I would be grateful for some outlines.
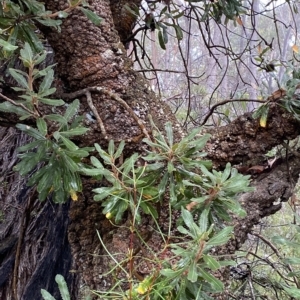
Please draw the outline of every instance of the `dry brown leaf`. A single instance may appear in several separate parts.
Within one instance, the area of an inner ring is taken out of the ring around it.
[[[296,44],[292,46],[292,50],[296,53],[299,53],[299,48]]]

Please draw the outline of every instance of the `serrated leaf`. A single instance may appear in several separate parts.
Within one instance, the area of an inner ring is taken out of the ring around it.
[[[49,120],[57,122],[63,124],[67,124],[67,120],[62,116],[57,114],[52,114],[48,115],[45,115],[45,118]]]
[[[21,59],[26,67],[32,66],[31,65],[33,61],[33,53],[31,48],[29,44],[30,43],[25,42],[24,48],[20,50]]]
[[[36,56],[34,60],[34,64],[37,65],[39,64],[46,59],[47,55],[47,51],[44,51],[43,54]]]
[[[108,147],[108,151],[109,155],[113,157],[113,156],[115,149],[114,142],[115,141],[111,140],[110,139]]]
[[[11,68],[10,67],[9,72],[12,76],[17,82],[18,84],[24,88],[29,90],[29,88],[27,80],[19,71]]]
[[[96,157],[92,156],[91,157],[91,163],[97,168],[103,169],[104,168],[102,164]]]
[[[44,119],[43,118],[39,118],[36,120],[37,126],[37,127],[40,132],[43,136],[46,136],[47,132],[47,125]]]
[[[79,109],[80,103],[78,99],[76,99],[70,104],[69,104],[64,115],[65,119],[69,120],[68,121],[76,114]]]
[[[63,276],[59,274],[55,276],[55,281],[57,282],[61,296],[63,300],[70,300],[70,296],[66,282]]]
[[[126,141],[122,140],[119,145],[117,150],[114,156],[115,159],[119,158],[123,152],[124,146],[125,146],[125,142]]]
[[[41,294],[44,300],[56,300],[49,292],[44,289],[41,289]]]
[[[45,140],[45,137],[37,130],[27,125],[21,124],[17,124],[16,127],[21,130],[25,132],[27,134],[35,138],[36,139],[41,140]]]
[[[183,219],[184,222],[189,229],[191,229],[193,227],[194,223],[193,217],[191,213],[187,210],[183,208],[181,210],[181,215]]]
[[[72,129],[71,129],[67,131],[61,131],[60,134],[66,137],[70,137],[74,136],[81,135],[85,134],[89,129],[90,128],[81,127],[77,127]]]
[[[20,30],[23,34],[23,36],[28,43],[30,44],[31,48],[35,50],[38,53],[42,52],[44,48],[40,38],[37,35],[29,24],[30,23],[22,22],[20,24]]]
[[[60,134],[60,138],[64,145],[71,151],[76,151],[80,148],[70,140],[67,138],[61,135]]]
[[[42,93],[50,88],[54,79],[54,73],[53,69],[49,69],[45,76],[44,77],[42,82],[39,87],[39,94],[43,94]]]
[[[62,151],[61,155],[63,159],[64,165],[70,172],[75,172],[79,171],[79,169],[78,165],[73,159],[68,156],[63,152]]]
[[[2,39],[0,39],[0,47],[4,48],[3,49],[3,50],[8,51],[13,51],[17,49],[18,47],[19,46],[15,46],[6,41]]]
[[[17,149],[19,153],[20,152],[24,152],[32,149],[36,147],[42,143],[44,142],[40,140],[35,140],[35,141],[20,147]]]
[[[43,92],[39,92],[37,96],[39,99],[43,98],[47,96],[55,93],[56,89],[57,88],[52,87],[54,88],[49,88],[44,90]],[[60,98],[59,100],[61,100]]]
[[[99,195],[94,196],[94,199],[98,201],[102,200],[107,197],[110,196],[115,189],[115,187],[103,187],[99,188],[93,189],[93,192],[99,194]],[[111,208],[112,207],[109,207],[109,211]]]
[[[208,207],[206,207],[202,212],[199,218],[199,222],[198,220],[200,230],[201,232],[205,232],[207,231],[208,223],[208,215],[210,211],[210,208]],[[206,197],[202,197],[205,198],[206,200]]]
[[[99,26],[103,20],[101,17],[100,17],[94,12],[88,9],[86,9],[82,7],[80,9],[91,22],[97,26]]]

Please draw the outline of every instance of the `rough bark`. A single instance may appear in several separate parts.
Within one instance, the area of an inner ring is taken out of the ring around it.
[[[26,178],[21,178],[13,172],[12,168],[16,161],[16,147],[27,141],[24,136],[10,129],[2,129],[0,133],[3,137],[0,151],[3,151],[1,175],[4,179],[0,187],[1,205],[0,210],[4,212],[4,217],[0,224],[0,276],[0,299],[40,299],[40,288],[45,288],[58,297],[54,281],[55,274],[60,273],[66,277],[74,299],[79,299],[87,291],[78,289],[81,285],[93,289],[105,290],[112,284],[101,276],[110,269],[110,262],[98,239],[97,230],[112,253],[127,252],[129,243],[129,221],[125,221],[124,226],[118,228],[114,227],[103,217],[100,204],[93,201],[92,189],[100,185],[84,178],[84,191],[77,202],[68,203],[64,205],[55,205],[50,202],[44,203],[37,202],[34,189],[26,189]],[[56,53],[55,58],[58,64],[56,70],[65,92],[74,92],[83,88],[96,86],[105,88],[124,100],[137,115],[145,128],[151,133],[147,116],[150,113],[158,126],[171,119],[180,137],[181,132],[168,107],[156,99],[143,78],[132,70],[132,62],[125,57],[126,52],[122,43],[128,34],[130,25],[122,28],[122,23],[117,21],[122,8],[114,6],[114,1],[89,1],[92,7],[104,20],[99,27],[95,26],[78,10],[73,10],[63,24],[60,34],[48,28],[40,28]],[[228,161],[237,164],[254,165],[263,154],[269,149],[285,140],[295,138],[299,133],[299,123],[283,110],[274,102],[270,110],[267,128],[260,128],[248,113],[227,126],[211,132],[212,136],[207,146],[208,155],[220,169]],[[254,178],[252,183],[256,188],[255,192],[241,195],[241,200],[249,215],[242,220],[235,220],[235,238],[219,252],[231,254],[245,241],[248,231],[263,217],[280,210],[280,204],[273,203],[279,199],[286,201],[290,195],[299,170],[298,156],[291,156],[288,162],[282,161],[275,167]],[[90,131],[77,142],[82,146],[90,146],[96,142],[105,146],[108,139],[129,141],[125,154],[144,151],[140,141],[143,136],[142,128],[123,105],[108,94],[92,93],[92,101],[104,123],[106,134],[99,126],[98,122],[90,123],[86,118],[85,125],[90,127]],[[50,10],[57,11],[66,7],[66,1],[48,0],[47,5]],[[91,112],[85,97],[81,97],[80,114],[86,115]],[[160,244],[157,235],[152,234],[147,243],[154,249]],[[147,235],[151,226],[145,217],[141,230]],[[165,221],[163,215],[159,221],[163,229]],[[138,5],[139,1],[128,2]]]

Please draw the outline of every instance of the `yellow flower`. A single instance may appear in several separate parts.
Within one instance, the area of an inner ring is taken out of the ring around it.
[[[71,197],[73,201],[77,201],[78,199],[78,197],[76,193],[72,188],[70,191],[71,192],[69,192]]]
[[[106,217],[107,219],[111,219],[112,217],[112,215],[109,211],[107,214],[106,212]]]

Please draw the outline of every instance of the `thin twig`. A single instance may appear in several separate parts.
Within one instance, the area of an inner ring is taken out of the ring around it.
[[[266,103],[266,100],[262,100],[240,99],[228,99],[230,100],[225,100],[214,105],[213,105],[201,124],[202,127],[205,123],[206,123],[208,119],[213,113],[215,109],[219,106],[224,105],[228,103],[235,102],[249,102],[249,101],[262,103]]]
[[[0,97],[1,97],[5,100],[11,103],[16,106],[20,107],[32,115],[36,116],[35,115],[35,113],[27,108],[27,107],[20,103],[18,103],[2,94],[3,93],[0,93]]]
[[[94,92],[101,93],[107,95],[119,103],[128,111],[132,118],[136,121],[145,137],[146,137],[150,140],[151,140],[150,136],[144,124],[143,123],[137,116],[132,109],[124,100],[114,93],[102,87],[96,87],[98,86],[94,87],[90,87],[71,93],[64,93],[60,95],[64,100],[70,100],[78,97],[82,95],[87,95],[87,93]],[[106,133],[104,126],[99,116],[99,118],[99,119],[100,120],[97,119],[103,133]],[[94,108],[93,112],[97,110],[96,109],[92,103],[92,105]],[[95,115],[97,117],[98,114],[97,112]]]
[[[105,139],[108,139],[107,133],[105,127],[99,114],[93,103],[90,91],[86,91],[87,102],[90,108],[95,116],[97,120],[102,133],[103,134]]]

